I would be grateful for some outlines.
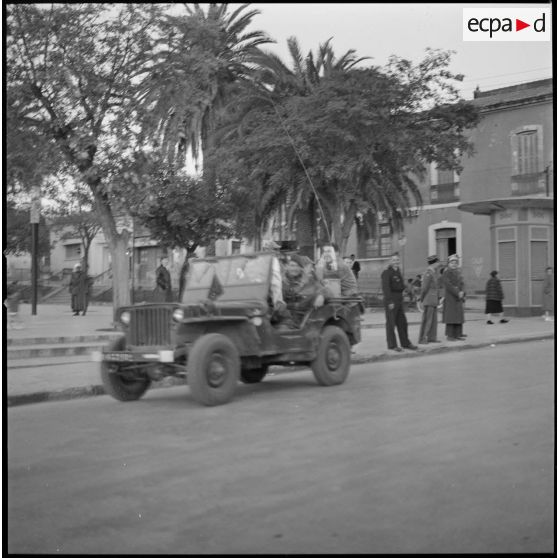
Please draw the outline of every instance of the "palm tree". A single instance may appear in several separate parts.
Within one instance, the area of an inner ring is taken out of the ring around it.
[[[283,100],[292,96],[308,96],[319,86],[322,81],[349,72],[359,63],[369,59],[369,57],[358,57],[352,48],[340,57],[336,56],[331,45],[331,38],[318,46],[316,57],[311,50],[304,58],[296,37],[290,37],[287,41],[292,70],[274,53],[260,50],[254,54],[253,60],[260,67],[257,76],[249,85],[249,91],[244,90],[241,97],[234,101],[237,105],[237,116],[233,125],[223,130],[225,134],[236,133],[244,118],[249,116],[254,110],[272,110],[281,123],[284,133],[288,136],[298,157],[298,152],[280,113],[279,108]],[[321,223],[322,235],[329,233],[326,221],[331,220],[330,215],[326,216],[319,197],[304,168],[304,173],[292,177],[291,181],[280,185],[275,181],[269,181],[258,189],[261,193],[261,202],[257,207],[260,212],[258,222],[264,224],[277,209],[280,204],[288,204],[288,227],[292,229],[293,221],[297,222],[297,239],[301,248],[312,245],[316,234],[320,234],[316,229],[316,215]]]
[[[215,134],[220,114],[236,83],[249,79],[253,70],[252,58],[260,45],[272,42],[263,31],[246,31],[258,10],[246,10],[248,4],[244,4],[229,14],[228,5],[211,3],[205,13],[199,4],[186,5],[187,14],[183,16],[168,16],[164,24],[159,53],[152,69],[150,82],[141,95],[141,100],[147,111],[143,122],[145,138],[149,137],[170,164],[184,166],[189,148],[196,161],[205,156],[215,146]],[[212,172],[203,162],[204,174]]]

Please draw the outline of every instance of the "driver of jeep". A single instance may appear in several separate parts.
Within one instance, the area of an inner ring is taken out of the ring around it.
[[[326,287],[311,273],[305,269],[305,260],[300,256],[294,254],[285,266],[283,278],[283,299],[286,306],[275,311],[271,322],[278,324],[280,328],[299,328],[304,318],[312,308],[322,307],[326,301],[333,296],[330,290]]]

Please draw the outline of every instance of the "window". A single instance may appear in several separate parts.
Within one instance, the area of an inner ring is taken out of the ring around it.
[[[542,126],[538,125],[530,125],[515,129],[511,136],[511,153],[512,157],[511,188],[512,195],[526,195],[540,193],[544,193],[546,186],[546,177],[542,171],[543,157],[542,132]]]
[[[539,168],[538,161],[538,133],[534,130],[518,133],[517,136],[517,174],[528,174],[538,172]]]
[[[453,170],[444,170],[436,168],[433,163],[431,170],[431,176],[430,199],[430,203],[449,203],[459,201],[459,175]]]
[[[79,259],[81,256],[81,244],[77,243],[73,244],[69,244],[65,245],[65,259],[68,260],[72,260]]]
[[[379,228],[380,246],[379,244],[380,252],[379,256],[388,256],[392,254],[392,232],[391,227],[389,223],[380,223]]]
[[[241,245],[241,241],[237,240],[232,240],[231,243],[231,255],[240,254]]]

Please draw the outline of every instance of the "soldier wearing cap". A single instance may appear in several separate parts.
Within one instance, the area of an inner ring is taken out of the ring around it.
[[[459,258],[455,253],[448,258],[448,266],[442,276],[442,284],[444,288],[443,321],[446,325],[446,336],[448,341],[455,341],[462,340],[466,337],[463,333],[464,313],[465,288],[459,265]]]
[[[419,335],[419,344],[436,343],[440,342],[437,338],[437,323],[438,319],[437,312],[437,308],[439,301],[439,295],[437,271],[440,266],[439,258],[435,255],[432,255],[427,258],[428,267],[423,276],[421,283],[421,289],[419,299],[423,306],[423,312]]]
[[[403,306],[403,292],[405,287],[402,275],[399,268],[400,262],[399,254],[395,253],[391,258],[390,263],[386,269],[382,272],[381,277],[383,295],[386,319],[386,332],[388,349],[400,352],[402,351],[401,347],[416,350],[417,346],[413,345],[408,338],[408,325]],[[397,346],[397,340],[395,334],[395,327],[397,328],[401,348]]]

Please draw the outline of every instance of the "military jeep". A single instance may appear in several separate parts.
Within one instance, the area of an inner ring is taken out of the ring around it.
[[[350,368],[351,345],[361,342],[360,315],[364,310],[360,297],[335,297],[321,307],[309,311],[295,329],[283,329],[273,324],[269,297],[273,254],[269,252],[192,260],[182,301],[174,303],[144,303],[118,308],[116,318],[123,335],[117,338],[96,357],[101,363],[101,376],[106,391],[119,401],[138,400],[153,382],[169,376],[185,377],[194,400],[208,406],[223,404],[231,400],[239,380],[245,383],[256,383],[262,381],[271,365],[310,365],[318,384],[328,386],[344,383]]]

